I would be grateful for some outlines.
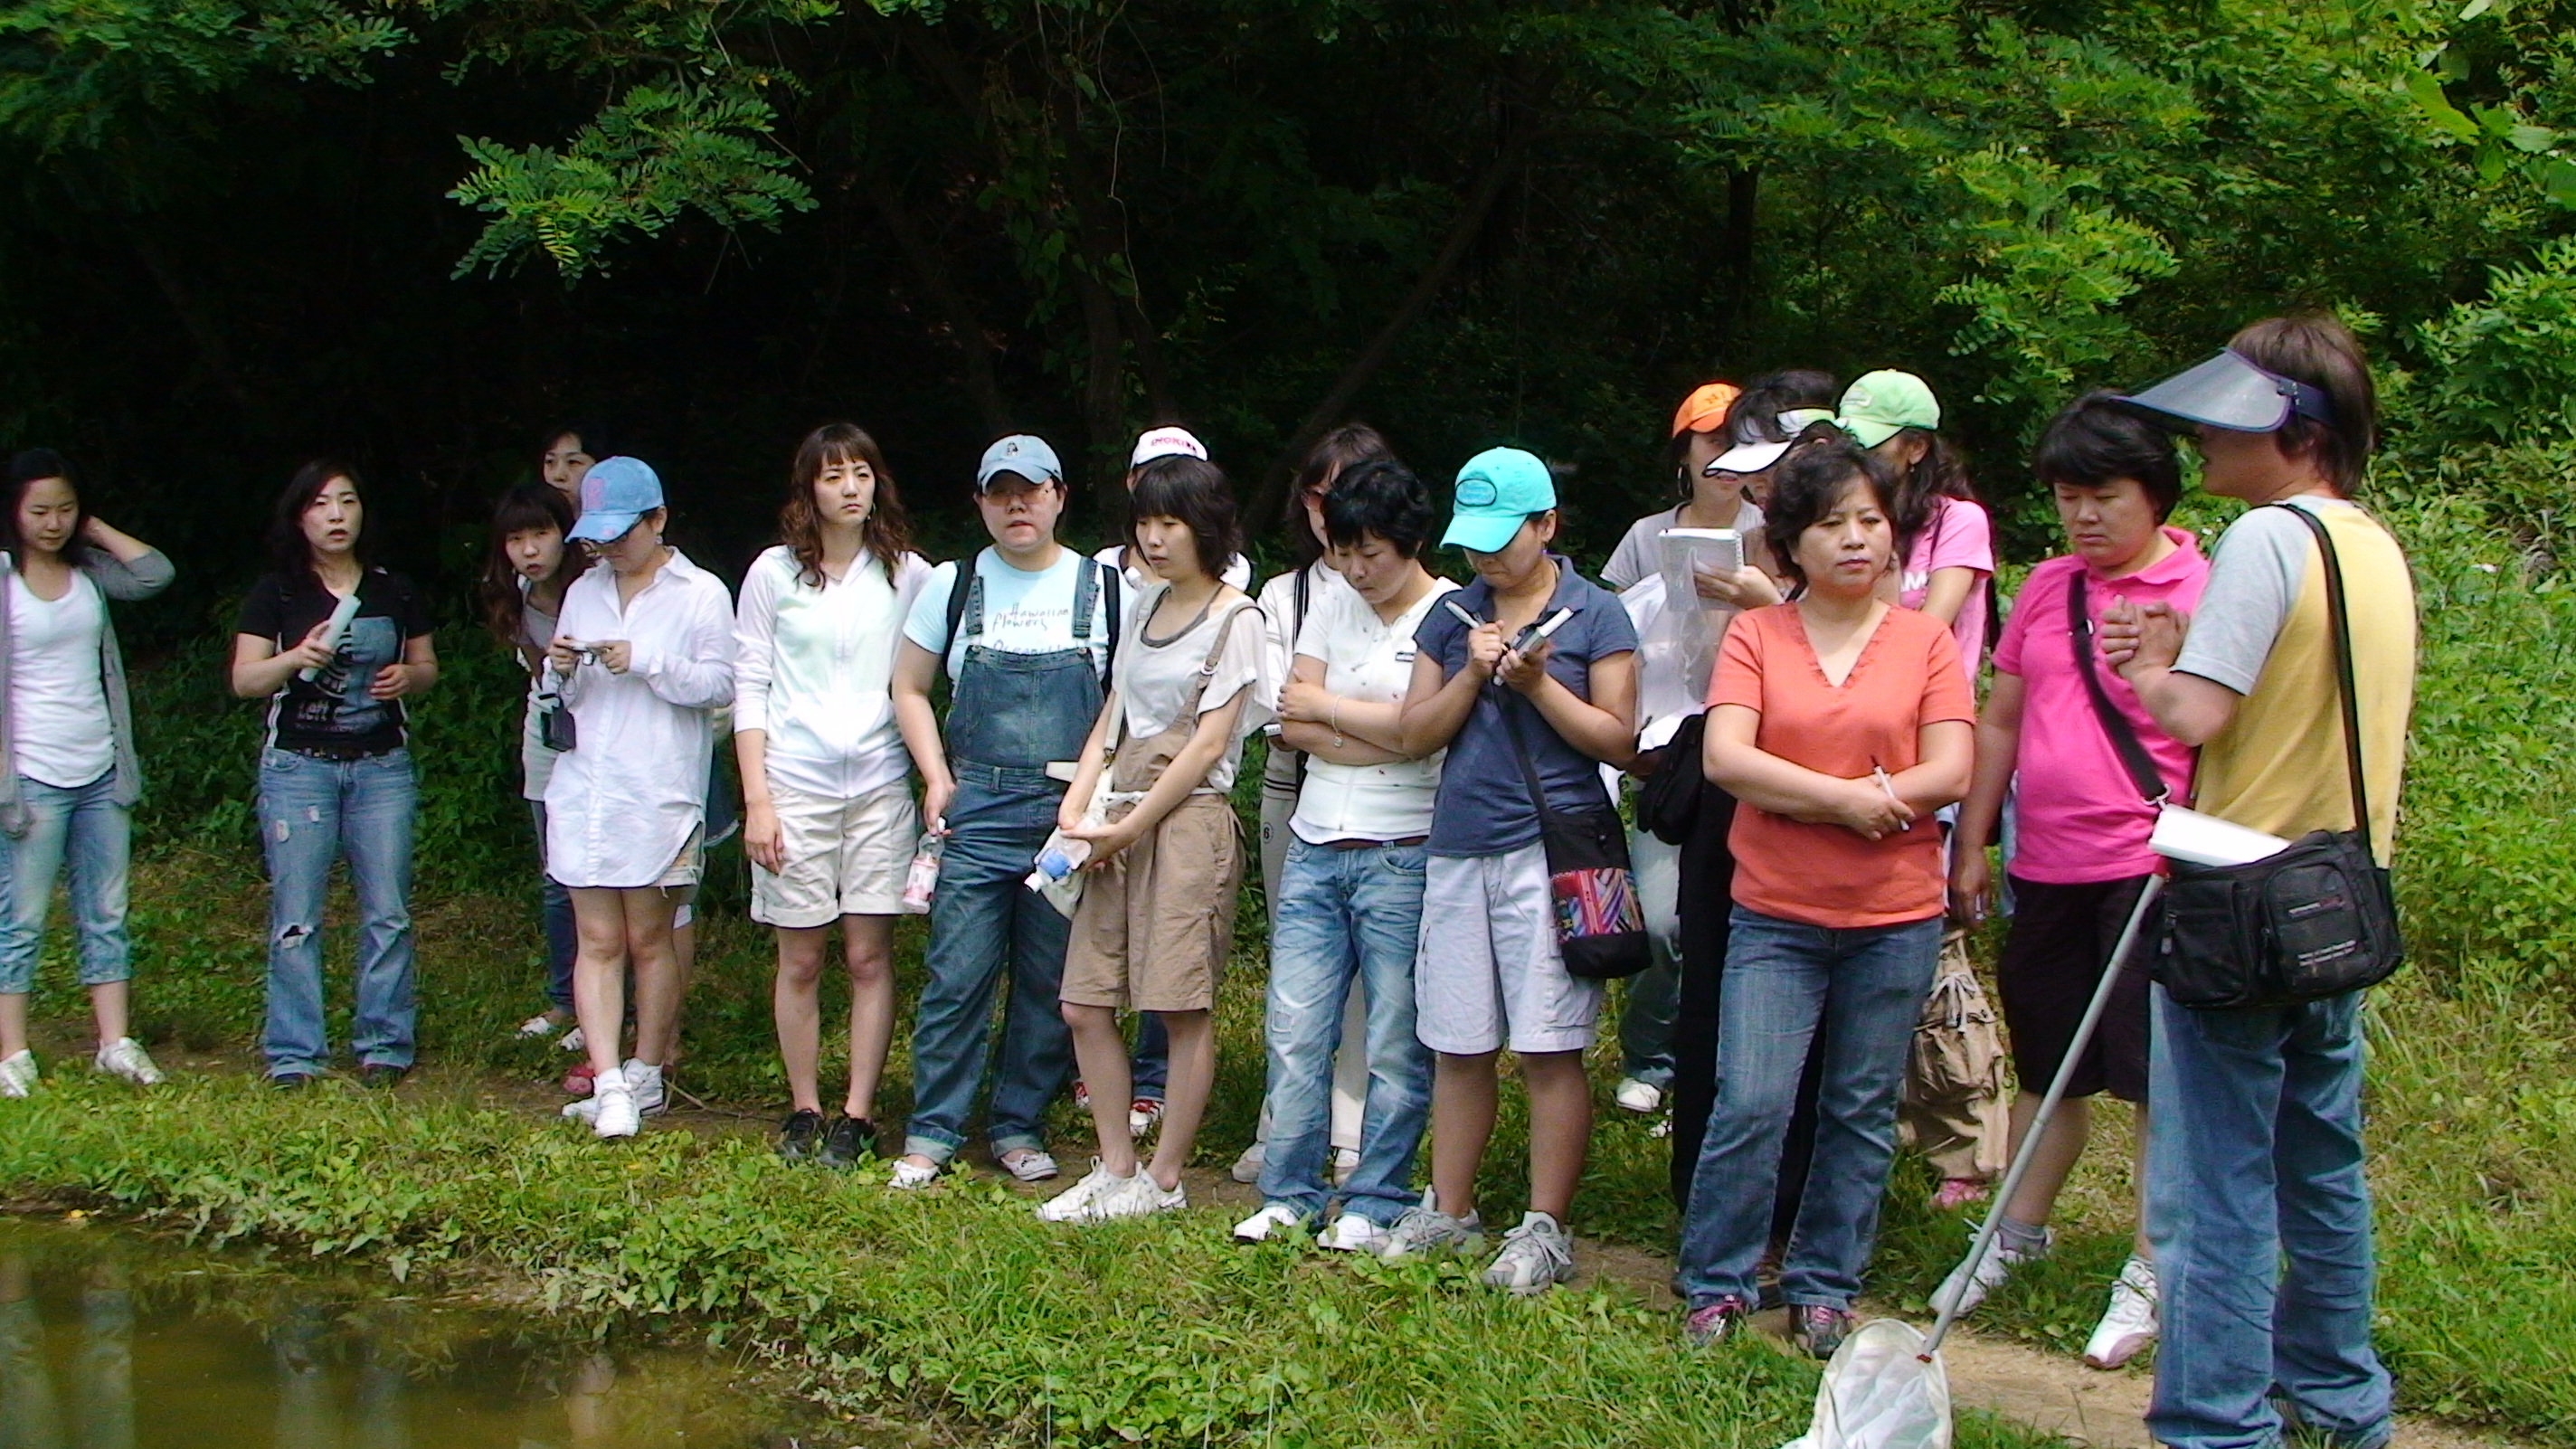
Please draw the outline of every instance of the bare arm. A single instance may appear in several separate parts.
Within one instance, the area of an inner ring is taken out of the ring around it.
[[[1082,823],[1082,814],[1106,767],[1106,740],[1116,712],[1124,707],[1114,692],[1105,700],[1081,749],[1074,777],[1059,808],[1058,827],[1070,832]]]
[[[1281,691],[1278,708],[1281,743],[1337,764],[1366,765],[1393,763],[1407,758],[1395,748],[1402,742],[1402,704],[1363,702],[1324,691],[1325,662],[1315,656],[1297,655],[1291,677]]]
[[[935,827],[939,825],[954,794],[955,783],[931,700],[931,692],[941,665],[941,657],[905,638],[899,640],[891,681],[893,708],[899,730],[923,784],[922,815]]]
[[[2234,691],[2215,681],[2172,669],[2189,627],[2189,619],[2161,601],[2139,606],[2121,600],[2105,611],[2101,633],[2103,656],[2128,680],[2160,729],[2183,745],[2199,748],[2226,728],[2242,700]]]
[[[232,691],[239,698],[262,698],[278,692],[300,669],[328,667],[332,654],[321,647],[321,639],[327,628],[327,622],[315,626],[298,645],[284,651],[278,650],[273,640],[263,636],[237,633],[229,674]]]
[[[1925,723],[1918,727],[1917,764],[1891,776],[1893,790],[1917,815],[1928,814],[1962,800],[1971,785],[1977,728],[1968,720],[1947,720]]]
[[[369,692],[372,698],[383,699],[403,698],[424,692],[435,684],[439,673],[432,636],[425,634],[405,640],[403,660],[380,669],[370,684]]]
[[[1427,651],[1417,654],[1414,676],[1401,712],[1399,749],[1407,758],[1420,758],[1449,745],[1472,712],[1479,692],[1502,657],[1504,645],[1498,626],[1482,623],[1469,632],[1467,662],[1453,675],[1444,675],[1440,661]]]
[[[1592,698],[1588,702],[1546,672],[1545,665],[1553,647],[1543,640],[1528,653],[1506,652],[1498,673],[1507,686],[1522,693],[1566,742],[1589,757],[1623,770],[1635,755],[1633,715],[1635,679],[1633,650],[1595,658],[1587,667]]]
[[[1842,825],[1873,840],[1907,827],[1917,812],[1889,798],[1873,778],[1845,780],[1803,767],[1761,749],[1756,743],[1760,712],[1742,705],[1720,704],[1710,709],[1702,748],[1705,775],[1745,804],[1804,822]]]
[[[1982,577],[1981,571],[1963,566],[1950,566],[1935,570],[1931,575],[1920,611],[1937,619],[1946,625],[1953,624]]]

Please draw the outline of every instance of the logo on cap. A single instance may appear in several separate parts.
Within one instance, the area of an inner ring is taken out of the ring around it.
[[[1455,499],[1457,505],[1463,507],[1487,507],[1497,502],[1499,495],[1495,482],[1480,475],[1462,479],[1457,485]]]

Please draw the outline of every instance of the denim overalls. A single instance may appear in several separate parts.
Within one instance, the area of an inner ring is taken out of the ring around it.
[[[904,1150],[944,1164],[958,1149],[984,1068],[993,994],[1007,965],[1012,984],[987,1109],[989,1139],[996,1155],[1020,1148],[1043,1149],[1042,1115],[1069,1075],[1070,1042],[1058,1001],[1071,923],[1022,882],[1055,822],[1067,786],[1044,772],[1048,762],[1077,759],[1104,700],[1090,644],[1105,569],[1082,559],[1073,605],[1072,648],[1032,654],[997,651],[981,644],[984,608],[980,556],[962,568],[957,585],[969,589],[958,631],[966,646],[955,675],[944,739],[956,787],[946,813],[948,835],[930,915],[928,947],[912,1045],[915,1105]]]

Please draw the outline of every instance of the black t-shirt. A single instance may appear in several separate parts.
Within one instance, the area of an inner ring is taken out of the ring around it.
[[[405,741],[402,703],[371,698],[368,689],[378,670],[402,660],[406,641],[432,632],[433,621],[417,590],[404,576],[371,567],[362,576],[358,591],[360,606],[338,643],[333,662],[309,681],[292,674],[271,703],[268,743],[283,749],[319,748],[377,753],[401,747]],[[290,583],[274,573],[260,579],[244,598],[237,625],[238,633],[270,639],[283,652],[329,617],[339,601],[308,573]]]

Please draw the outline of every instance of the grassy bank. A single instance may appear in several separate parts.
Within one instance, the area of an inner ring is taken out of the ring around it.
[[[766,1343],[851,1400],[908,1403],[1030,1438],[1346,1442],[1356,1414],[1374,1442],[1777,1443],[1802,1415],[1813,1372],[1756,1346],[1698,1359],[1675,1348],[1670,1314],[1615,1293],[1501,1304],[1432,1269],[1387,1270],[1232,1248],[1216,1211],[1074,1236],[1041,1231],[1017,1197],[964,1181],[919,1198],[777,1169],[755,1146],[661,1133],[612,1153],[529,1115],[339,1096],[281,1099],[241,1084],[197,1081],[136,1101],[66,1081],[0,1115],[0,1192],[79,1196],[409,1270],[493,1270],[538,1283],[567,1312],[690,1327]],[[2576,582],[2456,499],[2389,505],[2417,565],[2425,641],[2399,882],[2413,964],[2372,1006],[2372,1178],[2381,1203],[2382,1341],[2409,1406],[2576,1446],[2576,1355],[2558,1331],[2576,1305],[2576,1071],[2568,1070],[2575,897]],[[510,1038],[540,979],[523,833],[506,782],[506,677],[463,663],[422,721],[428,814],[419,920],[426,1053],[534,1080],[561,1070],[561,1054]],[[154,680],[156,756],[172,781],[137,888],[141,1019],[159,1039],[238,1047],[256,1036],[263,900],[239,803],[250,755],[243,717],[201,711],[188,676]],[[2060,1255],[1995,1295],[1983,1323],[2070,1353],[2090,1327],[2129,1231],[2122,1114],[2114,1110],[2064,1209]],[[781,1098],[767,1033],[767,941],[719,893],[707,925],[680,1083],[708,1098],[766,1114]],[[1581,1234],[1662,1250],[1671,1242],[1661,1143],[1606,1100],[1575,1218]],[[1258,971],[1239,969],[1220,999],[1221,1075],[1200,1161],[1219,1167],[1249,1139],[1260,1092]],[[1962,1222],[1922,1208],[1923,1170],[1908,1161],[1892,1198],[1874,1291],[1911,1312],[1965,1245]],[[1489,1205],[1519,1201],[1517,1103],[1508,1097]],[[57,1022],[78,1016],[66,970],[52,969],[38,1007]],[[882,1117],[900,1121],[909,1069],[899,1042]],[[920,941],[908,926],[900,952],[909,988]],[[1594,1058],[1604,1089],[1617,1068],[1607,1045]]]

